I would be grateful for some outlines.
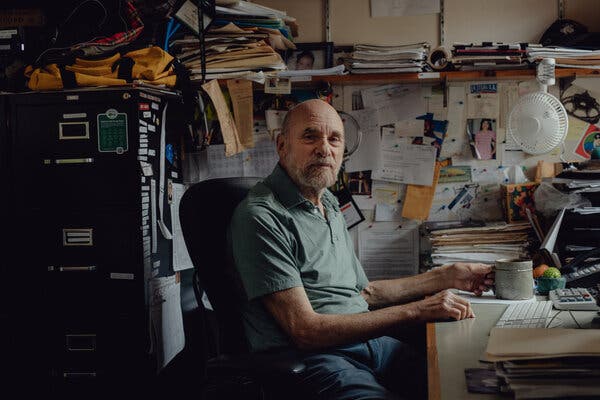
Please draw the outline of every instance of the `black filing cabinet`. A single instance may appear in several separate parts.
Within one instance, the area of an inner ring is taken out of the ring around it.
[[[61,394],[120,393],[129,388],[139,392],[142,380],[157,373],[149,330],[148,280],[155,276],[167,276],[172,269],[171,212],[171,183],[181,183],[179,148],[181,140],[181,98],[177,93],[144,87],[114,88],[15,94],[10,96],[10,110],[13,195],[10,209],[16,219],[14,251],[19,254],[19,289],[26,294],[19,302],[20,316],[16,323],[18,327],[19,368],[27,372],[29,382],[43,382],[44,391]]]

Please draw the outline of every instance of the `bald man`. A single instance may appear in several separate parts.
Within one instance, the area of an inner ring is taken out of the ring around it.
[[[424,398],[426,390],[425,363],[422,356],[405,343],[385,335],[401,326],[414,326],[429,321],[448,319],[457,320],[474,317],[469,302],[447,290],[453,287],[480,294],[493,284],[492,266],[481,264],[453,264],[411,277],[369,282],[357,257],[336,197],[327,189],[335,183],[342,162],[344,149],[344,130],[342,121],[334,108],[320,100],[309,100],[298,105],[288,112],[276,144],[280,160],[272,174],[255,186],[235,211],[230,228],[234,260],[248,297],[243,312],[246,334],[252,352],[294,347],[299,350],[307,366],[298,389],[307,391],[307,398],[330,399],[361,399]]]

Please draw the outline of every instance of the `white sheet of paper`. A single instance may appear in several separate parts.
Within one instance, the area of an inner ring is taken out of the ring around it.
[[[184,185],[175,183],[172,184],[173,194],[173,198],[170,205],[173,236],[173,270],[178,271],[193,268],[193,264],[190,258],[184,239],[179,217],[179,205],[184,193],[186,189]]]
[[[266,124],[268,130],[271,135],[275,138],[276,135],[280,133],[283,121],[287,112],[283,110],[277,110],[269,109],[265,110],[265,114]]]
[[[391,84],[361,90],[362,101],[365,108],[373,108],[376,110],[377,120],[380,125],[392,124],[399,121],[415,118],[425,113],[426,109],[426,103],[420,85],[406,85]]]
[[[440,12],[440,0],[371,0],[371,18],[379,17],[400,16],[434,14]]]
[[[228,157],[225,156],[225,145],[210,145],[207,149],[207,155],[209,174],[208,178],[239,177],[243,176],[243,153],[238,153],[232,156]]]
[[[375,223],[358,233],[359,258],[369,280],[386,279],[417,274],[419,251],[418,230],[415,224],[404,227],[399,227],[397,222],[381,222]]]
[[[375,210],[376,200],[372,195],[352,195],[352,197],[355,202],[357,206],[360,210]]]
[[[384,203],[376,204],[375,211],[375,216],[374,221],[378,222],[402,221],[402,207],[400,204],[392,205]]]
[[[434,146],[428,146],[407,144],[403,143],[403,139],[396,136],[393,128],[384,128],[382,132],[382,168],[372,171],[372,178],[400,183],[430,186],[433,184],[433,179],[435,166],[436,150]]]
[[[181,304],[180,287],[180,283],[176,281],[176,275],[166,277],[154,278],[150,281],[150,289],[149,293],[151,326],[152,330],[151,334],[155,339],[154,348],[157,358],[157,372],[163,368],[184,348],[185,342]]]
[[[379,126],[373,109],[365,109],[348,112],[350,115],[355,118],[359,125],[362,133],[362,139],[358,148],[345,163],[345,172],[351,172],[373,170],[381,167],[382,163],[380,150],[381,146],[381,140]]]
[[[499,103],[500,105],[498,93],[469,93],[467,96],[467,118],[480,118],[484,117],[498,119],[500,110]]]
[[[252,177],[265,177],[269,175],[277,163],[279,158],[275,148],[274,142],[264,138],[258,140],[255,135],[255,147],[249,149],[230,157],[226,157],[224,151],[224,145],[212,145],[208,147],[208,158],[209,178],[236,177],[241,177],[245,176]]]
[[[467,139],[465,120],[466,102],[466,95],[464,86],[449,86],[448,91],[448,110],[447,115],[448,125],[445,139],[440,154],[440,158],[448,158],[462,153],[465,148],[468,144]]]
[[[157,253],[157,224],[158,220],[156,199],[157,197],[157,187],[155,179],[150,179],[150,193],[151,215],[151,225],[152,247],[152,253]]]
[[[587,90],[595,92],[600,93],[600,83],[597,78],[587,77],[577,77],[573,82],[572,84],[578,86]]]
[[[275,143],[269,140],[262,140],[260,141],[255,141],[255,145],[254,148],[248,149],[243,152],[243,176],[252,177],[266,177],[272,172],[279,159],[278,152],[277,154]]]
[[[395,128],[395,132],[397,136],[404,136],[408,137],[419,136],[423,136],[424,128],[424,121],[416,119],[407,119],[409,120],[398,121],[394,124]]]

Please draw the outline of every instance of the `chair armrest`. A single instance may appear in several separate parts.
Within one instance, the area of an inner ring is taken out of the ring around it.
[[[233,355],[222,355],[208,360],[207,367],[209,375],[234,375],[243,376],[260,379],[265,378],[273,379],[282,378],[280,379],[290,378],[303,372],[306,366],[301,359],[298,352],[291,350],[283,350],[285,351],[270,352],[248,353]]]

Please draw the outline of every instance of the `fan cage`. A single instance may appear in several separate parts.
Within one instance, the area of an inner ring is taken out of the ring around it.
[[[565,109],[561,102],[555,97],[550,94],[543,92],[537,92],[528,94],[520,98],[509,115],[507,126],[507,130],[511,138],[526,152],[533,155],[545,154],[551,151],[562,143],[567,134],[568,126],[568,117]],[[519,122],[524,117],[528,117],[535,118],[538,122],[541,121],[539,130],[535,135],[530,132],[519,131]]]

